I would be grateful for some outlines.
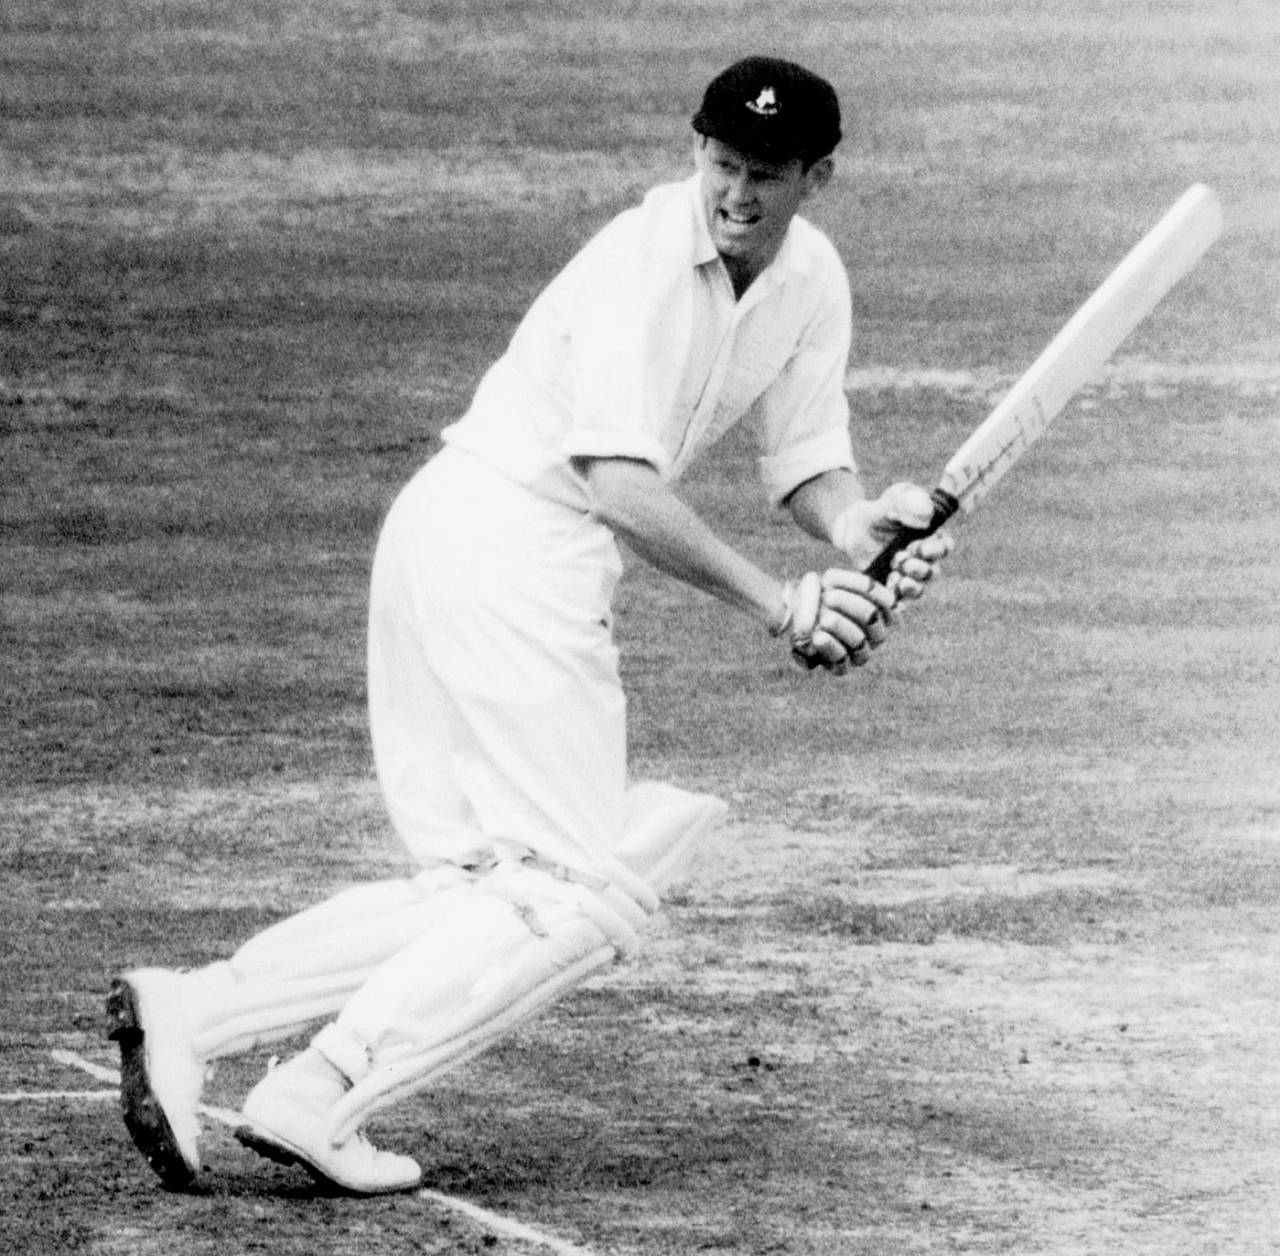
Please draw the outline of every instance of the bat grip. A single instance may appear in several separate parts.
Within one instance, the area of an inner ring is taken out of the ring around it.
[[[924,527],[914,528],[904,524],[897,524],[894,536],[864,570],[865,574],[883,585],[892,570],[892,564],[894,556],[912,542],[934,534],[959,510],[959,499],[939,486],[930,493],[934,509],[930,520]],[[794,650],[792,655],[798,663],[810,671],[819,665],[817,659]]]
[[[940,487],[936,487],[930,494],[934,509],[932,517],[924,527],[918,528],[900,524],[892,538],[864,570],[865,574],[882,584],[887,580],[892,568],[893,559],[901,550],[914,541],[931,535],[939,530],[959,509],[959,499]]]

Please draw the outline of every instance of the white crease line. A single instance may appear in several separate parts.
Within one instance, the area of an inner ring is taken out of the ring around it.
[[[121,1079],[119,1071],[93,1063],[77,1053],[67,1050],[55,1049],[50,1052],[52,1059],[56,1062],[76,1068],[101,1081],[112,1083],[118,1087]]]
[[[38,1102],[68,1100],[86,1100],[91,1101],[114,1100],[118,1098],[118,1090],[86,1091],[28,1091],[0,1093],[0,1103]]]
[[[506,1236],[533,1243],[564,1256],[594,1256],[588,1250],[553,1237],[523,1224],[500,1216],[478,1206],[428,1189],[418,1192],[419,1197],[464,1214],[490,1230]]]
[[[562,1256],[595,1256],[589,1250],[556,1238],[518,1222],[507,1219],[471,1203],[430,1190],[421,1190],[419,1197],[465,1215],[492,1231],[538,1245]],[[56,1062],[78,1069],[99,1080],[120,1085],[120,1072],[95,1063],[72,1051],[54,1048],[50,1054]],[[29,1092],[12,1096],[0,1095],[0,1100],[15,1100],[45,1098],[84,1098],[101,1099],[118,1097],[118,1090],[89,1092]],[[229,1109],[200,1105],[200,1113],[233,1129],[241,1123],[240,1114]]]
[[[61,1049],[53,1049],[50,1054],[56,1062],[76,1068],[102,1081],[113,1083],[118,1087],[120,1080],[119,1071],[96,1064],[74,1052]],[[211,1120],[232,1129],[236,1128],[243,1123],[240,1113],[232,1110],[214,1106],[201,1104],[198,1111]],[[118,1090],[111,1092],[80,1092],[87,1094],[118,1094]]]

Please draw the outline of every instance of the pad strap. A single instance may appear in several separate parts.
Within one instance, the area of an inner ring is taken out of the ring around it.
[[[348,1030],[342,1029],[335,1022],[327,1025],[316,1034],[310,1044],[336,1069],[342,1074],[349,1088],[358,1083],[368,1076],[373,1067],[374,1057],[372,1048]]]

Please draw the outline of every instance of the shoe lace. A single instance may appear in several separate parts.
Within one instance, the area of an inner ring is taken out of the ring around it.
[[[361,1131],[355,1131],[350,1140],[361,1153],[372,1159],[378,1157],[382,1154]]]

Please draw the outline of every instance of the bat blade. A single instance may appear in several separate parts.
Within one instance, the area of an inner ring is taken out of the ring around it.
[[[1205,184],[1191,186],[1100,285],[947,463],[933,496],[935,513],[925,528],[903,528],[865,570],[881,582],[888,576],[894,555],[908,543],[937,531],[955,512],[968,513],[1030,448],[1083,384],[1096,374],[1119,345],[1194,266],[1222,231],[1224,216],[1216,194]]]
[[[943,472],[940,486],[957,498],[962,513],[972,509],[1042,434],[1080,388],[1093,377],[1130,333],[1150,314],[1158,303],[1195,265],[1222,231],[1223,217],[1217,197],[1207,185],[1197,183],[1184,194],[1077,311],[992,412],[955,453]]]

